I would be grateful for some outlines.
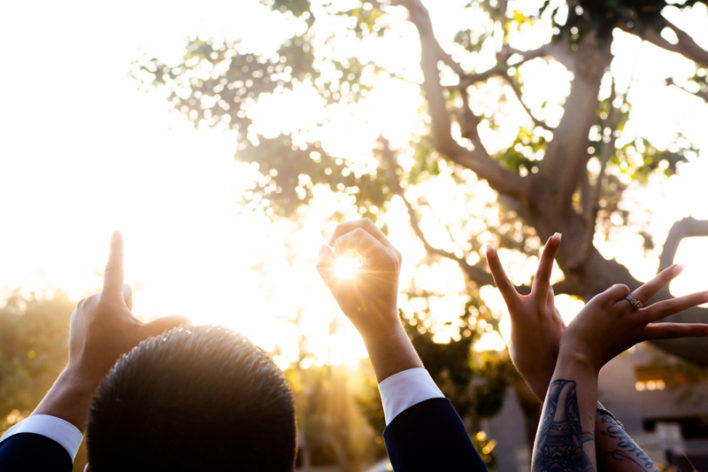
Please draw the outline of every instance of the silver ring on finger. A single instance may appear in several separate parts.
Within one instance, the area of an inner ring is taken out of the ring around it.
[[[630,294],[625,297],[625,298],[630,304],[635,311],[640,309],[644,307],[644,305],[641,301],[636,298],[631,294]]]

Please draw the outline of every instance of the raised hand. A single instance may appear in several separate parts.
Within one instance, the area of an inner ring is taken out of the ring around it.
[[[120,355],[127,352],[144,339],[157,335],[173,327],[186,324],[190,321],[180,316],[170,316],[157,319],[149,323],[140,322],[132,313],[132,291],[129,285],[124,285],[123,256],[123,241],[120,232],[115,232],[112,238],[109,257],[105,271],[103,289],[100,293],[81,300],[72,314],[70,333],[70,343],[69,367],[77,370],[100,381],[113,365]]]
[[[708,336],[708,324],[656,323],[662,318],[708,301],[708,292],[702,292],[657,302],[647,306],[643,305],[682,270],[680,266],[671,266],[632,293],[626,285],[617,284],[591,299],[563,332],[557,362],[544,404],[544,410],[535,443],[532,467],[533,471],[560,470],[573,470],[594,471],[597,466],[596,458],[601,459],[603,468],[608,461],[614,470],[622,470],[631,464],[639,470],[654,470],[654,466],[641,451],[637,452],[629,448],[625,436],[598,441],[597,455],[593,431],[602,429],[597,423],[596,411],[598,374],[603,365],[615,356],[638,342],[654,339],[696,336]],[[613,450],[619,453],[620,460],[607,461],[608,455],[613,456]]]
[[[343,223],[337,226],[327,245],[321,248],[318,270],[343,312],[364,336],[400,325],[397,312],[398,280],[401,264],[401,255],[369,218],[355,221]],[[354,257],[359,259],[359,265],[353,274],[338,274],[338,259],[343,257]]]
[[[623,284],[615,285],[591,299],[566,329],[561,342],[561,350],[565,349],[585,358],[590,365],[597,371],[608,361],[618,354],[637,343],[647,340],[671,338],[708,336],[708,325],[700,323],[657,323],[658,320],[700,304],[708,302],[708,291],[699,292],[684,296],[660,301],[647,306],[643,305],[682,271],[682,266],[674,265],[662,271],[655,277],[632,292]],[[630,298],[638,302],[636,308]]]
[[[164,331],[177,326],[186,324],[190,321],[180,316],[171,316],[157,319],[149,323],[140,322],[132,314],[132,293],[129,286],[123,284],[123,241],[120,233],[115,232],[112,238],[109,257],[105,272],[103,289],[100,294],[94,295],[80,301],[71,318],[69,342],[69,360],[66,368],[60,375],[53,386],[33,413],[51,415],[67,420],[80,429],[84,427],[91,401],[95,390],[118,358],[146,338],[158,335]]]
[[[400,322],[397,311],[398,281],[401,264],[401,255],[378,228],[368,218],[338,225],[327,244],[320,249],[320,255],[317,268],[341,309],[360,333],[365,343],[378,380],[382,380],[398,372],[411,368],[423,367]],[[345,276],[337,271],[339,259],[353,256],[359,259],[359,265],[354,272]]]
[[[565,326],[558,311],[555,306],[553,289],[550,282],[554,258],[561,243],[561,235],[557,233],[548,239],[543,250],[530,294],[526,295],[519,294],[502,267],[497,251],[489,245],[486,252],[487,260],[496,285],[500,291],[508,308],[511,320],[511,331],[510,354],[516,368],[540,400],[545,397],[547,388],[553,373],[559,348],[561,337]]]

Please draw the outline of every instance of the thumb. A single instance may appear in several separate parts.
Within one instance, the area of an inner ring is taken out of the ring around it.
[[[145,337],[150,337],[159,335],[164,332],[177,327],[190,325],[191,321],[186,317],[178,315],[172,315],[156,319],[150,322],[146,323],[142,326],[143,333]]]

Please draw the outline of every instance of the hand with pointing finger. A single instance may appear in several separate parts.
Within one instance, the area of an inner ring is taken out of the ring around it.
[[[123,241],[120,232],[115,232],[112,239],[109,258],[105,271],[103,289],[100,293],[81,300],[72,315],[69,346],[69,368],[75,369],[100,381],[116,361],[120,355],[127,352],[144,339],[157,335],[168,329],[189,322],[184,317],[172,316],[157,319],[149,323],[140,322],[132,313],[132,291],[129,285],[124,285],[123,264]]]
[[[81,300],[72,314],[69,339],[69,360],[66,367],[33,414],[45,414],[59,417],[68,421],[83,430],[94,391],[119,357],[130,350],[141,341],[149,337],[155,336],[169,329],[189,323],[186,318],[178,316],[160,318],[148,323],[143,323],[132,315],[132,294],[130,286],[123,284],[123,241],[120,232],[115,232],[112,237],[109,257],[105,272],[103,289],[100,293]]]

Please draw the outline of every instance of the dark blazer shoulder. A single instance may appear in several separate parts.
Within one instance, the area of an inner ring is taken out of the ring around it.
[[[18,433],[0,442],[0,472],[33,472],[37,471],[66,472],[72,472],[72,459],[66,449],[56,442],[42,435],[31,433]]]
[[[399,472],[416,471],[487,471],[486,467],[476,451],[460,418],[450,401],[445,398],[434,398],[419,403],[398,414],[383,432],[388,454],[395,471]]]

